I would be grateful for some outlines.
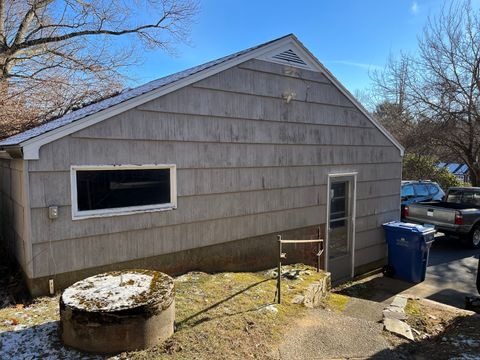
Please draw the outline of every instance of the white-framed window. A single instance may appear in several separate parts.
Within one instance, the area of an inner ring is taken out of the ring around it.
[[[72,220],[96,217],[123,215],[136,213],[169,210],[176,209],[177,205],[176,178],[176,165],[168,164],[160,165],[90,165],[71,166],[71,184]]]

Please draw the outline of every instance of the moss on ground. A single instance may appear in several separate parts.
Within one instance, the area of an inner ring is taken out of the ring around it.
[[[408,315],[407,322],[412,328],[418,331],[425,333],[430,333],[433,326],[432,320],[428,318],[427,314],[421,305],[419,301],[414,299],[408,299],[407,304],[404,309],[406,314]]]
[[[244,273],[222,273],[211,275],[203,273],[190,273],[176,279],[176,322],[177,330],[172,338],[162,345],[148,350],[125,354],[126,357],[134,359],[223,359],[230,358],[235,359],[253,358],[268,359],[274,357],[273,346],[279,340],[283,329],[306,310],[304,306],[291,303],[295,295],[302,294],[309,284],[324,277],[324,273],[316,273],[314,268],[303,265],[284,267],[284,271],[290,269],[302,270],[297,280],[282,279],[282,304],[278,305],[274,301],[276,282],[272,272]]]
[[[335,293],[331,293],[325,298],[324,303],[326,308],[333,311],[338,312],[343,312],[345,309],[350,299],[350,297],[341,294]]]

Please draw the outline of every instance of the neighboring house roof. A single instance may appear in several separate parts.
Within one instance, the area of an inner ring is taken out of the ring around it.
[[[440,163],[436,166],[439,168],[445,168],[452,173],[456,175],[463,175],[467,174],[469,170],[468,165],[464,164],[456,163]]]
[[[468,165],[464,164],[462,164],[456,171],[455,173],[458,174],[465,174],[469,172],[469,170]]]
[[[458,169],[460,165],[456,163],[450,163],[445,166],[450,172],[455,173],[457,169]]]
[[[399,150],[402,156],[404,149],[395,138],[373,118],[353,96],[303,45],[292,33],[265,43],[206,63],[150,82],[135,88],[126,90],[114,96],[83,107],[53,120],[0,141],[0,151],[17,150],[21,148],[22,158],[27,159],[38,159],[41,146],[142,104],[185,86],[254,58],[289,64],[298,67],[322,72],[333,83]]]

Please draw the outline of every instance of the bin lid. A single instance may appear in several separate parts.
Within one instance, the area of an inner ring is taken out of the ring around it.
[[[405,230],[413,232],[425,234],[424,233],[434,232],[435,230],[434,228],[421,225],[417,224],[400,222],[398,221],[394,221],[383,224],[384,228],[387,228],[401,230],[405,231]]]

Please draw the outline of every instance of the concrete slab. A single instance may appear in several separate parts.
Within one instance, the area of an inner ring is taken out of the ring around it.
[[[404,309],[407,304],[408,297],[399,296],[395,296],[395,297],[390,306],[393,307],[397,307],[403,309]]]
[[[390,332],[401,336],[413,341],[414,339],[413,333],[410,326],[404,322],[397,319],[385,318],[384,321],[385,330],[389,331]]]
[[[383,358],[395,358],[389,349],[389,344],[382,334],[383,330],[383,324],[367,320],[355,318],[320,309],[312,309],[305,318],[297,320],[279,348],[280,359],[288,360],[293,359],[297,360],[328,359],[363,358],[369,358],[381,353]]]
[[[371,321],[376,322],[382,321],[383,315],[383,311],[384,305],[380,303],[375,302],[362,299],[354,298],[350,298],[342,313],[347,316]]]
[[[408,318],[406,314],[403,312],[397,311],[393,311],[388,308],[383,311],[383,317],[385,318],[401,320],[405,320]]]

